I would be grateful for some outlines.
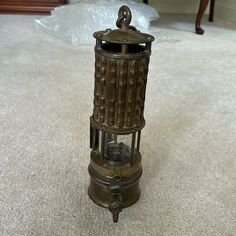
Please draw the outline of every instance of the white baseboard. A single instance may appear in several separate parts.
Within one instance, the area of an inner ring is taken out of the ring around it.
[[[196,14],[198,10],[199,6],[200,0],[149,0],[149,5],[150,5],[156,8],[156,10],[160,13],[168,13],[187,14]],[[207,15],[209,10],[207,8],[206,13]],[[144,2],[141,0],[136,0],[139,2]]]
[[[191,14],[192,13],[196,13],[198,9],[198,3],[197,5],[195,1],[190,0],[184,1],[186,0],[169,0],[165,1],[150,1],[150,5],[156,8],[158,12],[163,13],[187,13]]]
[[[221,18],[231,21],[236,22],[236,6],[232,5],[229,6],[225,5],[221,5],[220,3],[216,5],[215,10],[215,16]]]

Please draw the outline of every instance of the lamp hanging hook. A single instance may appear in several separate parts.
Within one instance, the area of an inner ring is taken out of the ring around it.
[[[129,24],[131,23],[132,15],[131,11],[129,7],[125,5],[121,6],[123,7],[120,7],[118,14],[118,18],[116,22],[116,26],[119,28],[126,30],[129,28]]]

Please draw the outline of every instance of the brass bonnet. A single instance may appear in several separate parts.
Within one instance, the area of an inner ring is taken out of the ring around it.
[[[116,24],[116,26],[120,29],[107,29],[103,31],[99,31],[94,33],[93,35],[97,40],[98,41],[104,41],[108,43],[123,44],[146,44],[150,43],[155,40],[153,36],[148,34],[142,33],[133,26],[130,25],[132,14],[129,8],[125,5],[123,5],[120,9],[118,14],[118,18]]]

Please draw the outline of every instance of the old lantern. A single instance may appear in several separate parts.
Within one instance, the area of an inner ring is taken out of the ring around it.
[[[131,12],[128,6],[123,5],[119,10],[118,17],[116,24],[119,29],[112,30],[110,29],[93,33],[96,39],[95,54],[95,73],[94,106],[93,113],[90,119],[90,137],[91,159],[89,167],[89,173],[91,177],[88,192],[91,199],[98,205],[109,208],[113,216],[113,221],[117,223],[119,214],[123,208],[127,207],[135,203],[138,199],[140,194],[139,183],[139,179],[142,173],[140,148],[141,130],[145,124],[145,120],[143,116],[147,78],[149,60],[151,52],[151,44],[155,37],[142,33],[134,27],[130,25],[131,19]]]

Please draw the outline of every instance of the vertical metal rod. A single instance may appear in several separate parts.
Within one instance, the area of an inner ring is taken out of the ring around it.
[[[104,149],[103,159],[104,161],[106,157],[107,159],[107,155],[109,143],[109,141],[110,143],[112,138],[110,136],[113,134],[105,133],[105,136]]]
[[[98,39],[96,41],[96,47],[99,48],[101,47],[102,41]]]
[[[90,148],[93,149],[94,147],[94,129],[91,124],[90,122]]]
[[[98,149],[99,145],[98,147],[99,143],[99,131],[98,129],[91,126],[92,127],[91,131],[92,135],[92,140],[90,138],[90,141],[92,141],[92,146],[91,148],[94,150]]]
[[[150,43],[146,43],[146,50],[151,51],[151,43],[149,42]]]
[[[114,138],[114,142],[117,143],[117,135],[115,133]]]
[[[121,47],[121,52],[122,54],[126,54],[128,50],[128,45],[126,44],[122,44]]]
[[[134,151],[135,153],[135,144],[136,136],[136,132],[135,132],[133,133],[132,134],[132,139],[131,150],[130,165],[133,166],[134,162],[135,155]]]
[[[94,128],[92,128],[93,137],[92,138],[92,149],[95,150],[96,148],[96,129]]]
[[[137,145],[137,149],[139,152],[140,148],[140,143],[141,135],[141,131],[142,130],[138,131]]]
[[[105,141],[105,132],[101,131],[101,148],[100,159],[100,163],[103,164],[104,159],[104,155]]]

